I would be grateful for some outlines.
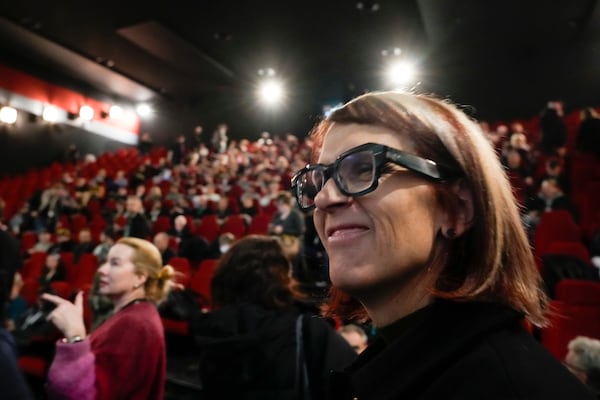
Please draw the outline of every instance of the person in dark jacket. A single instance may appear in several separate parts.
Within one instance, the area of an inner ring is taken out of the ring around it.
[[[340,370],[355,360],[356,354],[352,348],[333,328],[329,323],[311,312],[298,288],[298,284],[290,275],[290,265],[277,238],[260,235],[249,235],[239,240],[222,256],[211,283],[213,311],[198,316],[192,324],[192,330],[200,353],[200,377],[203,388],[202,399],[231,399],[294,400],[302,398],[324,399],[327,378],[331,369]]]
[[[0,391],[2,399],[11,400],[22,400],[33,399],[30,389],[19,367],[17,359],[18,359],[17,348],[14,337],[5,327],[4,321],[6,320],[5,307],[9,299],[15,273],[22,265],[19,243],[11,234],[4,229],[0,229],[0,322],[0,355]]]
[[[449,102],[404,92],[366,93],[337,109],[313,129],[313,163],[300,170],[292,179],[292,189],[302,210],[312,210],[315,227],[328,255],[332,287],[324,313],[344,320],[371,321],[379,335],[350,367],[331,376],[330,399],[451,399],[455,400],[484,399],[592,399],[587,389],[524,328],[525,322],[541,327],[547,324],[547,300],[507,177],[494,151],[477,124]]]
[[[130,237],[134,237],[144,239],[151,237],[152,232],[150,223],[146,217],[144,211],[143,204],[140,198],[134,195],[127,196],[126,206],[127,210],[127,222],[125,226],[123,236]]]
[[[588,153],[595,154],[600,160],[600,118],[595,110],[591,107],[586,107],[581,113],[580,124],[577,131],[576,148],[580,153]]]
[[[52,292],[51,285],[54,282],[59,282],[66,281],[67,275],[66,266],[62,260],[60,252],[56,249],[47,255],[42,272],[38,279],[40,286],[40,293],[48,292]]]
[[[553,155],[561,152],[561,149],[565,147],[567,139],[567,128],[563,118],[564,114],[563,105],[562,101],[549,101],[546,107],[542,112],[540,118],[540,126],[542,133],[540,145],[540,149],[544,154]]]

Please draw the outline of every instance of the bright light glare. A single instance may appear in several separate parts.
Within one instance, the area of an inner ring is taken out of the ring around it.
[[[16,109],[11,107],[5,106],[0,109],[0,122],[2,122],[8,124],[13,124],[16,122],[17,118],[17,111]]]
[[[47,121],[48,122],[57,122],[59,115],[58,110],[55,106],[47,105],[43,110],[42,116],[43,120]]]
[[[136,110],[139,116],[142,117],[147,117],[151,115],[152,113],[152,108],[147,104],[141,104],[137,106]]]
[[[123,116],[123,110],[121,107],[114,105],[112,107],[111,105],[109,112],[109,116],[113,119],[121,119]]]
[[[399,62],[397,63],[391,64],[387,72],[388,81],[394,85],[400,85],[407,84],[413,82],[416,76],[416,72],[415,68],[412,64],[405,62]]]
[[[80,108],[79,115],[83,120],[85,120],[89,121],[93,119],[94,115],[94,110],[91,106],[85,105]]]
[[[270,106],[280,104],[284,97],[284,89],[282,83],[278,81],[274,80],[269,80],[261,83],[258,90],[258,94],[259,98],[263,104]]]

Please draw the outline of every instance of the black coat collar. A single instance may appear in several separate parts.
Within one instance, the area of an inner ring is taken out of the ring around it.
[[[385,399],[394,393],[415,393],[432,383],[431,380],[440,375],[458,358],[494,331],[511,326],[517,328],[522,315],[503,305],[487,303],[460,303],[438,300],[419,324],[412,326],[393,342],[386,346],[382,339],[378,339],[344,372],[345,376],[334,376],[332,381],[348,380],[346,387],[353,391],[360,398]]]

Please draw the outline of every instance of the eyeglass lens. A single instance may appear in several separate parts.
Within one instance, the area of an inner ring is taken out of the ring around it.
[[[361,192],[371,187],[376,174],[375,155],[370,151],[361,151],[363,152],[352,153],[339,160],[338,164],[328,168],[334,168],[334,179],[342,191],[349,195]],[[326,178],[326,173],[324,169],[318,168],[307,172],[299,180],[298,190],[304,207],[311,207],[314,203],[314,199],[319,192],[324,186]]]
[[[354,194],[368,189],[371,185],[375,176],[375,159],[373,153],[370,151],[363,151],[361,152],[353,153],[340,160],[339,166],[337,172],[337,178],[343,190],[349,194]]]

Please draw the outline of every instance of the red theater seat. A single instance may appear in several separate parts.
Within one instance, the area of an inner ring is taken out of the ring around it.
[[[565,358],[569,341],[578,336],[582,335],[594,338],[600,339],[600,283],[591,281],[577,280],[562,280],[557,285],[555,291],[555,299],[551,304],[553,310],[549,326],[541,330],[541,342],[559,361]]]

